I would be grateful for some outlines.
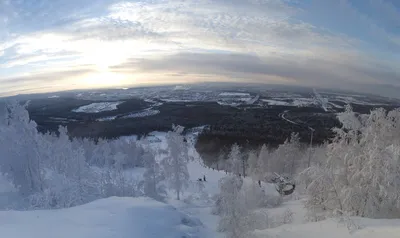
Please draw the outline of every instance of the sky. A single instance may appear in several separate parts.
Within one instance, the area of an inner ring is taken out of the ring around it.
[[[131,1],[105,0],[0,0],[0,96],[88,88],[187,83],[204,82],[246,82],[284,84],[369,91],[378,91],[382,94],[397,94],[392,90],[400,85],[400,0],[386,0],[153,0]]]

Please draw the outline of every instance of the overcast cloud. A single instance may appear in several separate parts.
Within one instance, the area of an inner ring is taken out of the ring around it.
[[[102,0],[20,0],[0,0],[0,96],[29,92],[52,91],[79,88],[114,87],[152,83],[215,81],[271,82],[278,83],[341,88],[346,84],[357,90],[357,85],[400,86],[400,2],[384,0],[309,0],[167,0],[126,1]]]

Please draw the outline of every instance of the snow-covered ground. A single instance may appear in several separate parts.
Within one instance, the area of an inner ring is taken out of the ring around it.
[[[126,237],[155,238],[161,237],[172,238],[178,237],[217,238],[225,237],[223,233],[216,232],[219,217],[211,214],[214,203],[212,196],[218,193],[218,180],[225,176],[224,172],[213,170],[203,166],[199,160],[193,160],[188,165],[190,180],[189,187],[183,195],[183,199],[179,201],[172,198],[168,199],[167,204],[158,202],[149,198],[125,198],[113,197],[99,200],[80,206],[67,209],[28,211],[0,211],[0,231],[1,237],[14,238],[28,237],[33,238],[43,238],[64,237],[85,238],[89,237],[102,238],[117,237],[122,238]],[[306,212],[301,199],[296,200],[295,196],[287,198],[282,205],[276,208],[259,209],[268,213],[271,223],[271,228],[255,231],[256,236],[262,238],[266,237],[273,238],[365,238],[398,238],[400,233],[400,220],[378,220],[359,218],[351,218],[351,223],[356,229],[348,229],[347,224],[334,219],[318,222],[308,222],[305,216]],[[204,184],[204,194],[200,194],[197,179],[206,176],[207,180]],[[161,140],[155,143],[159,146],[164,144],[163,133],[152,133]],[[285,223],[283,216],[290,211],[292,219]],[[266,191],[273,191],[273,186],[265,184]],[[141,171],[134,171],[135,176],[140,176]],[[251,179],[246,179],[244,184],[251,183]]]
[[[53,210],[23,211],[0,211],[0,231],[1,237],[8,238],[72,238],[112,238],[116,237],[121,238],[130,238],[134,237],[143,238],[158,238],[163,237],[167,238],[188,237],[205,237],[205,229],[199,219],[192,217],[177,210],[172,206],[147,198],[126,198],[110,197],[110,198],[98,200],[84,205],[67,209]]]
[[[336,96],[335,99],[336,101],[340,101],[347,104],[351,103],[355,104],[364,105],[376,106],[377,105],[387,105],[387,103],[376,103],[365,101],[365,97],[346,96]]]
[[[190,88],[190,86],[186,85],[178,85],[174,87],[173,90],[189,90]]]
[[[292,104],[295,106],[300,107],[314,105],[316,104],[314,99],[310,98],[297,98],[293,100]]]
[[[330,219],[318,222],[313,222],[301,224],[287,224],[274,228],[255,231],[256,237],[262,238],[266,237],[273,238],[347,238],[396,238],[400,237],[400,220],[379,220],[355,218],[351,218],[352,220],[351,224],[355,225],[354,229],[344,222],[340,222],[336,219]]]
[[[228,97],[226,96],[231,97],[250,97],[250,94],[249,93],[235,92],[222,92],[224,93],[220,93],[219,96],[222,97]]]
[[[151,116],[159,114],[160,112],[159,110],[155,110],[151,109],[149,110],[145,110],[140,112],[132,113],[126,116],[121,117],[124,119],[131,118],[135,118]]]
[[[306,98],[300,97],[298,98],[279,98],[265,99],[261,99],[261,101],[266,103],[269,105],[282,106],[286,106],[303,107],[316,105],[316,104],[315,100],[311,98]]]
[[[72,110],[73,112],[84,113],[96,113],[105,111],[109,111],[116,110],[118,105],[119,105],[124,102],[122,101],[118,101],[114,102],[106,102],[92,103],[88,105],[82,106],[76,109]]]
[[[268,105],[275,105],[284,106],[288,106],[291,104],[285,101],[283,101],[272,99],[262,99],[261,101],[268,103]]]
[[[116,116],[108,116],[110,117],[105,117],[97,119],[97,121],[111,121],[116,119],[118,117]]]
[[[236,92],[224,92],[217,95],[216,102],[220,105],[227,106],[231,106],[235,107],[241,105],[251,105],[258,101],[260,97],[259,95],[251,96],[250,93]]]

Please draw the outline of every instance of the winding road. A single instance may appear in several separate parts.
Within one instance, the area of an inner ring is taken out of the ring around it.
[[[285,110],[284,112],[279,114],[280,117],[284,120],[292,124],[297,125],[301,125],[299,126],[303,125],[307,127],[307,128],[313,132],[316,130],[314,129],[304,122],[298,123],[286,118],[285,115],[285,114],[289,112],[289,110]]]

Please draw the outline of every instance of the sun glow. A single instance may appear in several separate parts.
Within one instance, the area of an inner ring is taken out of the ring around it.
[[[101,71],[99,72],[93,73],[86,75],[81,79],[81,83],[87,87],[88,87],[94,88],[99,87],[118,86],[126,83],[126,75],[122,74],[105,71]]]

